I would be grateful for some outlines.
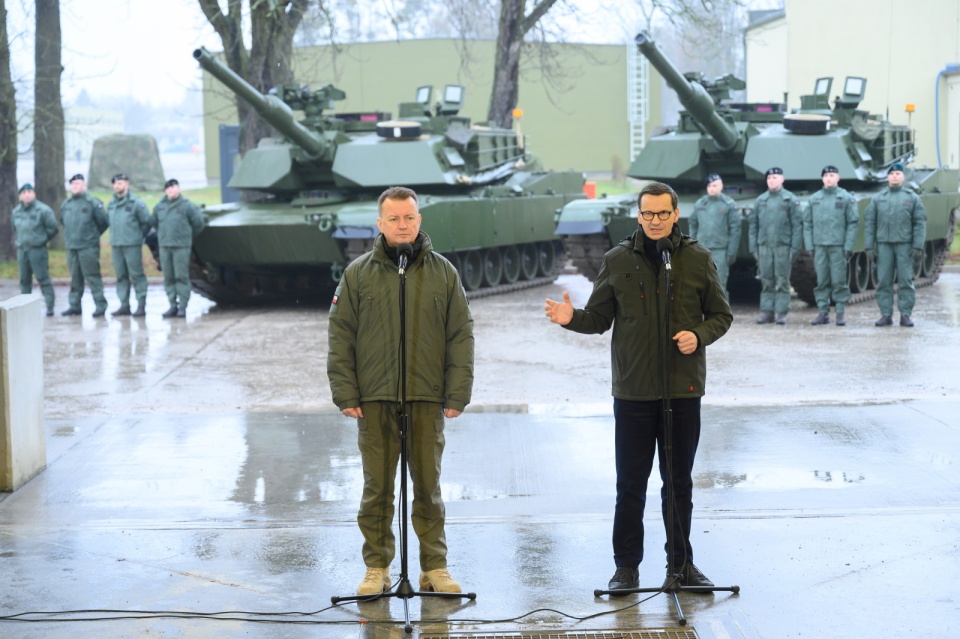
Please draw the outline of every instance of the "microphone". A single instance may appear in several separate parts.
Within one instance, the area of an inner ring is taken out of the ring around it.
[[[671,270],[671,256],[674,249],[673,243],[669,237],[664,237],[659,239],[656,246],[657,251],[659,252],[664,263],[665,267],[668,271]]]
[[[407,243],[401,243],[397,245],[399,273],[402,274],[404,273],[407,267],[409,260],[412,255],[413,251],[411,244]]]

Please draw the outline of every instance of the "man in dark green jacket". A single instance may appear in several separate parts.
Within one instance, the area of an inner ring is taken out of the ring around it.
[[[870,200],[865,211],[864,247],[868,254],[875,254],[878,280],[875,296],[882,316],[875,322],[876,326],[892,326],[894,273],[897,280],[897,303],[900,314],[900,326],[913,327],[912,312],[915,302],[915,287],[913,281],[913,264],[922,258],[926,232],[927,215],[919,196],[911,190],[903,188],[905,177],[903,163],[895,162],[889,169],[887,178],[888,186]]]
[[[189,275],[190,255],[193,239],[205,226],[205,221],[199,207],[181,195],[179,183],[177,179],[169,179],[165,184],[165,197],[155,206],[150,222],[157,230],[161,269],[163,273],[165,290],[171,307],[161,315],[166,318],[175,317],[185,317],[191,290]]]
[[[723,182],[719,174],[713,173],[706,178],[706,195],[698,199],[688,220],[690,237],[697,240],[703,246],[710,250],[717,268],[720,280],[729,297],[727,286],[730,266],[735,262],[741,238],[742,225],[740,213],[735,201],[723,193]]]
[[[107,306],[100,268],[100,237],[110,224],[101,202],[87,193],[83,174],[77,174],[70,178],[71,196],[65,200],[60,209],[61,222],[64,228],[65,243],[67,262],[71,277],[71,286],[69,296],[69,307],[60,314],[64,316],[81,315],[81,303],[85,282],[89,283],[91,293],[95,303],[94,317],[104,317]]]
[[[819,312],[818,316],[811,321],[812,325],[829,324],[829,308],[831,297],[835,305],[837,326],[845,326],[845,305],[851,297],[848,263],[853,251],[859,220],[855,196],[838,186],[840,178],[838,168],[830,164],[822,169],[823,188],[811,196],[803,216],[804,245],[813,255],[817,281],[814,293]]]
[[[760,299],[760,314],[756,320],[758,324],[775,323],[781,325],[786,324],[789,310],[791,268],[800,249],[802,238],[802,223],[800,202],[792,193],[783,187],[784,179],[782,168],[772,167],[766,172],[767,191],[757,198],[755,208],[749,219],[749,249],[757,260],[762,287]]]
[[[36,200],[36,194],[32,184],[26,183],[21,186],[18,193],[20,204],[13,209],[12,220],[17,257],[21,293],[29,295],[32,291],[32,280],[35,275],[46,303],[46,315],[51,317],[54,313],[55,294],[49,272],[49,257],[46,244],[58,234],[57,223],[52,209],[42,202]]]
[[[545,312],[550,320],[580,334],[603,333],[612,326],[612,391],[614,402],[617,493],[613,530],[615,572],[609,583],[609,590],[637,588],[639,565],[643,558],[644,526],[643,522],[647,485],[656,451],[659,456],[660,477],[668,477],[664,442],[664,397],[670,397],[673,423],[672,483],[676,506],[676,519],[667,522],[667,486],[661,490],[665,530],[673,539],[673,556],[668,558],[667,585],[713,586],[693,563],[693,552],[689,537],[692,519],[692,471],[700,433],[700,405],[706,382],[706,347],[724,335],[734,320],[710,252],[679,232],[677,195],[667,184],[651,183],[639,195],[638,231],[607,252],[588,302],[583,309],[574,309],[566,292],[561,303],[546,299]],[[663,256],[656,244],[668,237],[673,248],[670,291],[665,293]],[[662,371],[665,365],[669,371],[670,389],[663,388]],[[669,325],[663,326],[664,306],[669,302]]]
[[[390,564],[396,554],[392,524],[394,512],[394,483],[400,451],[398,432],[399,368],[399,296],[398,245],[413,245],[406,273],[406,336],[409,463],[413,487],[412,524],[420,543],[420,588],[442,592],[461,592],[461,588],[446,569],[445,512],[440,490],[441,459],[444,446],[444,418],[457,418],[471,399],[474,357],[473,321],[457,270],[440,254],[433,252],[429,237],[419,231],[421,222],[416,193],[404,187],[391,187],[380,196],[377,223],[381,233],[375,240],[374,248],[348,265],[337,288],[329,314],[329,348],[327,368],[333,400],[345,416],[357,419],[364,480],[358,523],[364,538],[363,557],[367,572],[356,592],[361,595],[376,595],[391,587]]]
[[[129,191],[129,177],[123,173],[115,175],[112,179],[115,194],[108,206],[112,259],[116,275],[116,287],[121,306],[113,315],[118,316],[131,315],[129,302],[131,284],[136,294],[138,305],[132,316],[144,316],[147,291],[147,282],[143,267],[142,252],[143,239],[150,228],[150,212],[144,201]]]

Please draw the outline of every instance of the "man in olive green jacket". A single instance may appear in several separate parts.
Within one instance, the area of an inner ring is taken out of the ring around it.
[[[161,315],[165,318],[186,316],[186,310],[191,291],[189,275],[190,255],[193,239],[205,226],[205,221],[199,207],[181,195],[179,183],[176,179],[169,179],[165,184],[165,197],[155,206],[150,222],[157,230],[161,269],[163,273],[165,290],[171,307]]]
[[[915,302],[915,287],[913,281],[913,263],[922,260],[926,231],[927,214],[919,196],[911,190],[903,188],[905,177],[903,163],[895,162],[889,169],[887,178],[888,186],[870,200],[865,211],[864,247],[868,254],[876,257],[878,283],[875,296],[882,316],[875,322],[876,326],[892,326],[893,300],[893,280],[896,273],[898,291],[897,300],[901,327],[913,327],[912,312]]]
[[[653,183],[643,188],[638,199],[639,230],[606,253],[589,300],[582,310],[574,308],[566,291],[561,302],[546,299],[545,311],[548,319],[572,331],[588,334],[603,333],[612,326],[612,392],[614,399],[617,494],[613,528],[615,572],[608,585],[610,590],[634,589],[638,583],[638,567],[643,558],[644,525],[643,520],[648,480],[658,447],[661,477],[668,478],[666,455],[662,449],[665,423],[663,399],[670,396],[673,425],[672,485],[676,506],[676,519],[667,521],[667,486],[661,492],[665,528],[673,541],[665,587],[673,585],[708,587],[714,585],[694,564],[690,536],[692,516],[692,470],[700,434],[700,404],[706,381],[706,347],[724,335],[734,320],[710,252],[680,232],[677,194],[667,184]],[[665,291],[663,256],[660,241],[672,248],[670,292]],[[663,387],[662,368],[669,370],[669,390]],[[669,324],[663,325],[664,307],[669,307]]]
[[[64,228],[66,256],[71,278],[71,284],[69,296],[69,306],[61,315],[72,316],[81,314],[81,303],[85,282],[89,283],[91,294],[95,303],[94,317],[104,317],[107,306],[100,268],[100,237],[110,224],[101,202],[87,193],[83,174],[77,174],[70,178],[71,196],[65,200],[60,209],[61,222]]]
[[[711,252],[718,271],[719,277],[729,298],[727,284],[730,267],[736,260],[741,238],[742,226],[740,213],[735,201],[723,193],[723,182],[720,174],[712,173],[706,179],[706,195],[698,199],[688,220],[690,237],[696,240]]]
[[[363,557],[367,571],[356,592],[360,595],[377,595],[391,586],[390,564],[396,554],[392,525],[394,510],[394,482],[400,451],[398,408],[400,377],[398,357],[399,337],[399,245],[413,246],[406,273],[406,309],[407,405],[410,417],[409,458],[413,490],[412,524],[420,543],[420,588],[444,592],[462,591],[447,569],[444,526],[445,512],[440,490],[441,459],[444,446],[444,418],[457,418],[471,399],[474,357],[473,321],[457,269],[432,249],[429,237],[419,231],[421,220],[416,193],[409,189],[393,186],[380,196],[377,223],[381,233],[374,242],[374,249],[351,262],[344,272],[329,312],[329,347],[327,369],[333,400],[345,416],[357,419],[364,480],[358,523],[364,538]]]
[[[56,219],[50,207],[36,199],[36,193],[31,183],[21,185],[18,193],[20,204],[12,210],[12,221],[17,257],[21,293],[29,295],[32,291],[32,280],[35,275],[46,303],[46,315],[51,317],[54,313],[55,294],[49,272],[49,257],[46,244],[57,235],[58,231]]]
[[[758,324],[775,323],[781,325],[786,324],[790,298],[790,278],[792,266],[800,249],[802,238],[802,215],[799,198],[783,187],[785,178],[781,167],[771,167],[766,173],[767,191],[757,198],[755,208],[749,219],[749,250],[757,260],[762,287],[760,299],[760,314],[756,320]]]
[[[112,179],[115,194],[108,206],[108,212],[113,263],[116,274],[116,287],[121,306],[113,315],[118,316],[131,315],[129,301],[131,284],[135,292],[139,307],[131,314],[138,317],[144,316],[147,291],[147,282],[143,267],[142,252],[143,239],[150,228],[150,212],[144,201],[129,191],[129,177],[123,173],[115,175]]]
[[[819,312],[818,316],[811,321],[812,325],[829,324],[829,308],[831,297],[835,305],[837,326],[845,326],[845,305],[851,297],[848,266],[855,242],[859,220],[855,196],[838,186],[840,178],[838,168],[830,164],[822,169],[823,188],[812,195],[803,214],[804,245],[813,255],[817,281],[814,293]]]

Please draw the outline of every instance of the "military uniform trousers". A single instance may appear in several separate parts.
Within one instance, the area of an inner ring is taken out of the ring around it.
[[[911,315],[915,302],[915,287],[913,281],[913,261],[911,255],[911,243],[907,242],[889,243],[882,242],[877,244],[876,254],[878,282],[876,292],[876,298],[882,316],[891,316],[893,309],[893,283],[895,273],[898,288],[897,297],[897,306],[901,315]]]
[[[831,297],[837,313],[842,313],[851,296],[849,281],[848,263],[843,246],[837,245],[814,245],[814,263],[817,280],[817,284],[814,289],[814,295],[817,306],[821,313],[828,313]]]
[[[69,296],[69,309],[80,311],[85,282],[89,285],[95,304],[96,311],[105,311],[107,307],[100,268],[100,250],[99,246],[76,249],[68,249],[66,253],[67,263],[71,277],[71,284]]]
[[[708,247],[711,253],[712,258],[717,269],[720,281],[723,285],[728,299],[729,299],[729,293],[727,285],[729,274],[729,266],[727,260],[727,252],[726,248],[712,248]]]
[[[54,309],[55,296],[51,278],[49,274],[49,259],[47,247],[38,247],[28,248],[18,247],[17,254],[20,288],[21,294],[30,294],[32,290],[32,281],[35,276],[42,292],[48,312]]]
[[[791,247],[783,245],[772,247],[762,245],[758,247],[759,253],[759,270],[762,287],[760,299],[760,311],[767,313],[789,313],[790,291],[791,255],[792,251]]]
[[[371,402],[360,404],[364,417],[358,420],[359,434],[358,438],[363,470],[364,486],[358,516],[358,524],[364,538],[362,554],[366,567],[387,568],[395,557],[395,537],[392,526],[395,508],[394,487],[400,453],[400,444],[396,402]],[[442,404],[430,402],[407,402],[410,417],[407,435],[407,448],[413,500],[411,518],[412,526],[419,540],[421,570],[427,571],[446,567],[445,511],[440,488],[441,459],[445,443]]]
[[[112,258],[117,280],[116,285],[117,295],[122,306],[129,306],[130,291],[131,283],[134,289],[138,303],[141,307],[145,306],[147,291],[147,282],[143,267],[142,244],[127,246],[112,246]]]
[[[186,308],[191,294],[191,288],[189,273],[191,247],[169,247],[159,246],[161,268],[163,273],[165,291],[171,307]]]

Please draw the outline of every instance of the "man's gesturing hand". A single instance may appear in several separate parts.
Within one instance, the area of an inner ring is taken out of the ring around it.
[[[546,299],[545,308],[546,316],[554,323],[562,325],[566,325],[572,320],[574,309],[567,292],[563,292],[563,302],[557,302],[550,299]]]

